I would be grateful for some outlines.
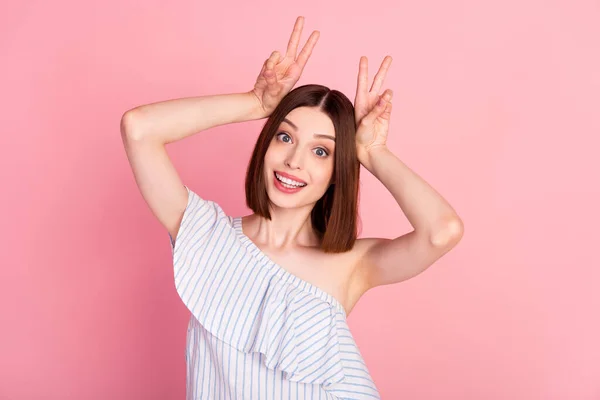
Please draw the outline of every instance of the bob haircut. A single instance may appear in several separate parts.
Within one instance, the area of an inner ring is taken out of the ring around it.
[[[264,159],[268,148],[273,138],[278,132],[279,127],[286,115],[297,107],[315,107],[329,116],[334,126],[336,137],[334,164],[332,182],[324,194],[316,203],[311,212],[311,220],[313,228],[320,241],[320,249],[327,253],[342,253],[353,248],[358,232],[358,196],[360,165],[357,155],[355,138],[356,128],[354,108],[350,100],[342,93],[321,85],[311,84],[295,88],[284,97],[265,123],[258,138],[248,165],[245,182],[246,204],[256,214],[271,220],[269,208],[271,203],[267,193],[264,175]]]

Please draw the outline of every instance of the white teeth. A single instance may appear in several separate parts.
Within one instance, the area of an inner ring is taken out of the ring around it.
[[[276,173],[275,174],[276,176],[279,181],[287,185],[287,186],[298,187],[302,187],[307,186],[305,185],[307,184],[298,182],[282,176]]]

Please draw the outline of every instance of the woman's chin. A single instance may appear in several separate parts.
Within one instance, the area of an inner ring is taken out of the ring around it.
[[[309,207],[312,209],[316,203],[320,198],[313,199],[307,198],[309,196],[298,196],[298,193],[292,195],[286,194],[280,192],[276,189],[270,188],[267,193],[270,201],[275,208],[287,209],[291,209]]]

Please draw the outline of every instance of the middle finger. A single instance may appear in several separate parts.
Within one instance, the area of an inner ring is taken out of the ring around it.
[[[312,51],[318,40],[320,35],[320,31],[313,31],[306,44],[305,44],[296,61],[302,70],[308,60],[308,59],[312,53]]]
[[[294,28],[289,40],[287,49],[286,56],[292,59],[296,58],[297,51],[304,23],[304,17],[299,16],[295,23]]]

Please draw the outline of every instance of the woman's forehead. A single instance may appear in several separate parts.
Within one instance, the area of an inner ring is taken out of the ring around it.
[[[335,137],[335,129],[333,123],[327,114],[315,108],[300,107],[293,110],[281,121],[289,126],[294,130],[301,133],[312,134],[323,136]]]

